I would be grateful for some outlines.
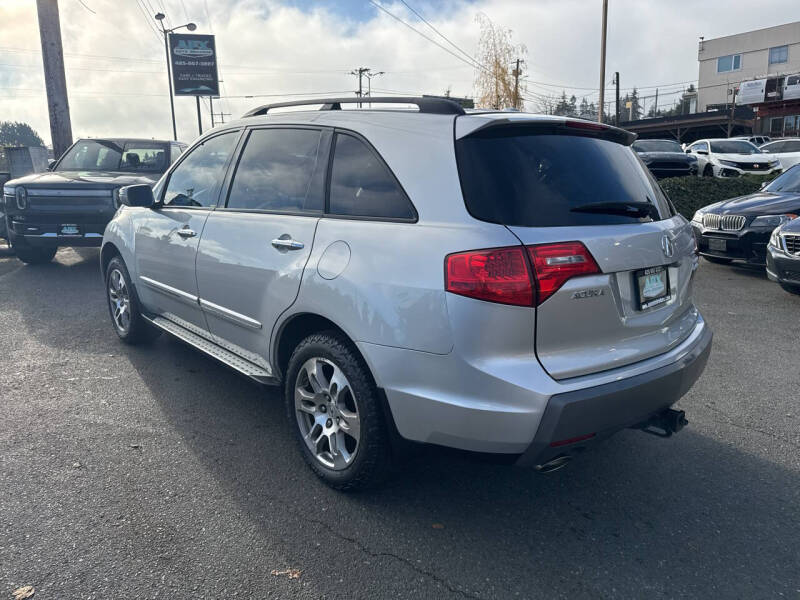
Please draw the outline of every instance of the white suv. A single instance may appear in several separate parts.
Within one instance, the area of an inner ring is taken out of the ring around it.
[[[123,342],[143,341],[164,330],[258,381],[283,386],[288,420],[308,465],[328,483],[343,490],[369,485],[387,474],[395,438],[510,456],[542,470],[557,469],[588,446],[627,426],[671,434],[684,426],[683,412],[669,409],[702,373],[710,350],[711,332],[692,302],[692,279],[698,264],[691,227],[675,210],[630,147],[634,134],[591,122],[518,113],[465,111],[452,101],[427,98],[370,98],[371,104],[411,103],[419,110],[340,110],[352,98],[326,100],[323,109],[278,114],[268,105],[199,138],[154,188],[133,185],[120,193],[122,206],[106,229],[101,255],[112,325]]]

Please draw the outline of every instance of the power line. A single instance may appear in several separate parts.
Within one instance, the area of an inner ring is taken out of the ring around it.
[[[408,4],[405,0],[400,0],[408,9],[437,34],[454,48],[473,62],[478,62],[470,54],[466,52],[449,39],[428,21],[417,11]]]
[[[84,1],[85,0],[77,0],[85,9],[91,13],[96,15],[97,13],[88,6]]]

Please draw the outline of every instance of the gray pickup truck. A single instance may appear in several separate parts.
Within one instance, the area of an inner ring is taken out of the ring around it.
[[[3,201],[0,205],[0,237],[6,238],[20,260],[29,264],[49,262],[60,246],[100,246],[104,229],[118,208],[118,191],[121,186],[146,183],[153,186],[187,146],[183,143],[160,140],[128,139],[82,139],[73,144],[47,172],[32,174],[6,182],[3,187]]]

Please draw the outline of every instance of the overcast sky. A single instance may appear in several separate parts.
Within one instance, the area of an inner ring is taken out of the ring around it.
[[[157,9],[166,13],[172,27],[194,20],[200,33],[216,33],[224,97],[213,108],[239,116],[251,106],[312,93],[352,94],[358,84],[349,71],[363,65],[386,74],[373,79],[373,93],[438,94],[450,88],[454,95],[473,96],[474,69],[377,8],[375,3],[458,54],[399,0],[123,0],[59,0],[73,136],[130,136],[170,138],[171,129],[163,43],[155,32],[151,16]],[[703,0],[609,0],[607,68],[608,99],[613,71],[620,71],[623,90],[637,85],[647,97],[660,87],[659,106],[668,105],[687,84],[697,79],[697,37],[713,38],[797,20],[797,0]],[[527,96],[533,98],[562,91],[596,101],[598,95],[601,0],[405,0],[453,43],[474,56],[480,31],[474,17],[482,11],[498,26],[512,29],[515,42],[526,44]],[[0,120],[28,121],[49,144],[50,136],[42,71],[35,0],[0,0]],[[198,132],[193,98],[176,98],[179,140],[191,141]],[[204,128],[210,124],[207,104],[203,103]],[[245,95],[274,95],[260,98],[233,98]],[[536,109],[536,101],[527,103],[528,110]]]

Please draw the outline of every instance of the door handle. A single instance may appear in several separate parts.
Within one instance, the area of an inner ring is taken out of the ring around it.
[[[271,241],[272,246],[280,250],[298,250],[304,248],[304,243],[296,241],[289,237],[283,238],[276,238]]]
[[[185,229],[181,229],[177,230],[177,234],[182,237],[185,238],[195,237],[197,235],[195,231],[187,228],[183,228]]]

